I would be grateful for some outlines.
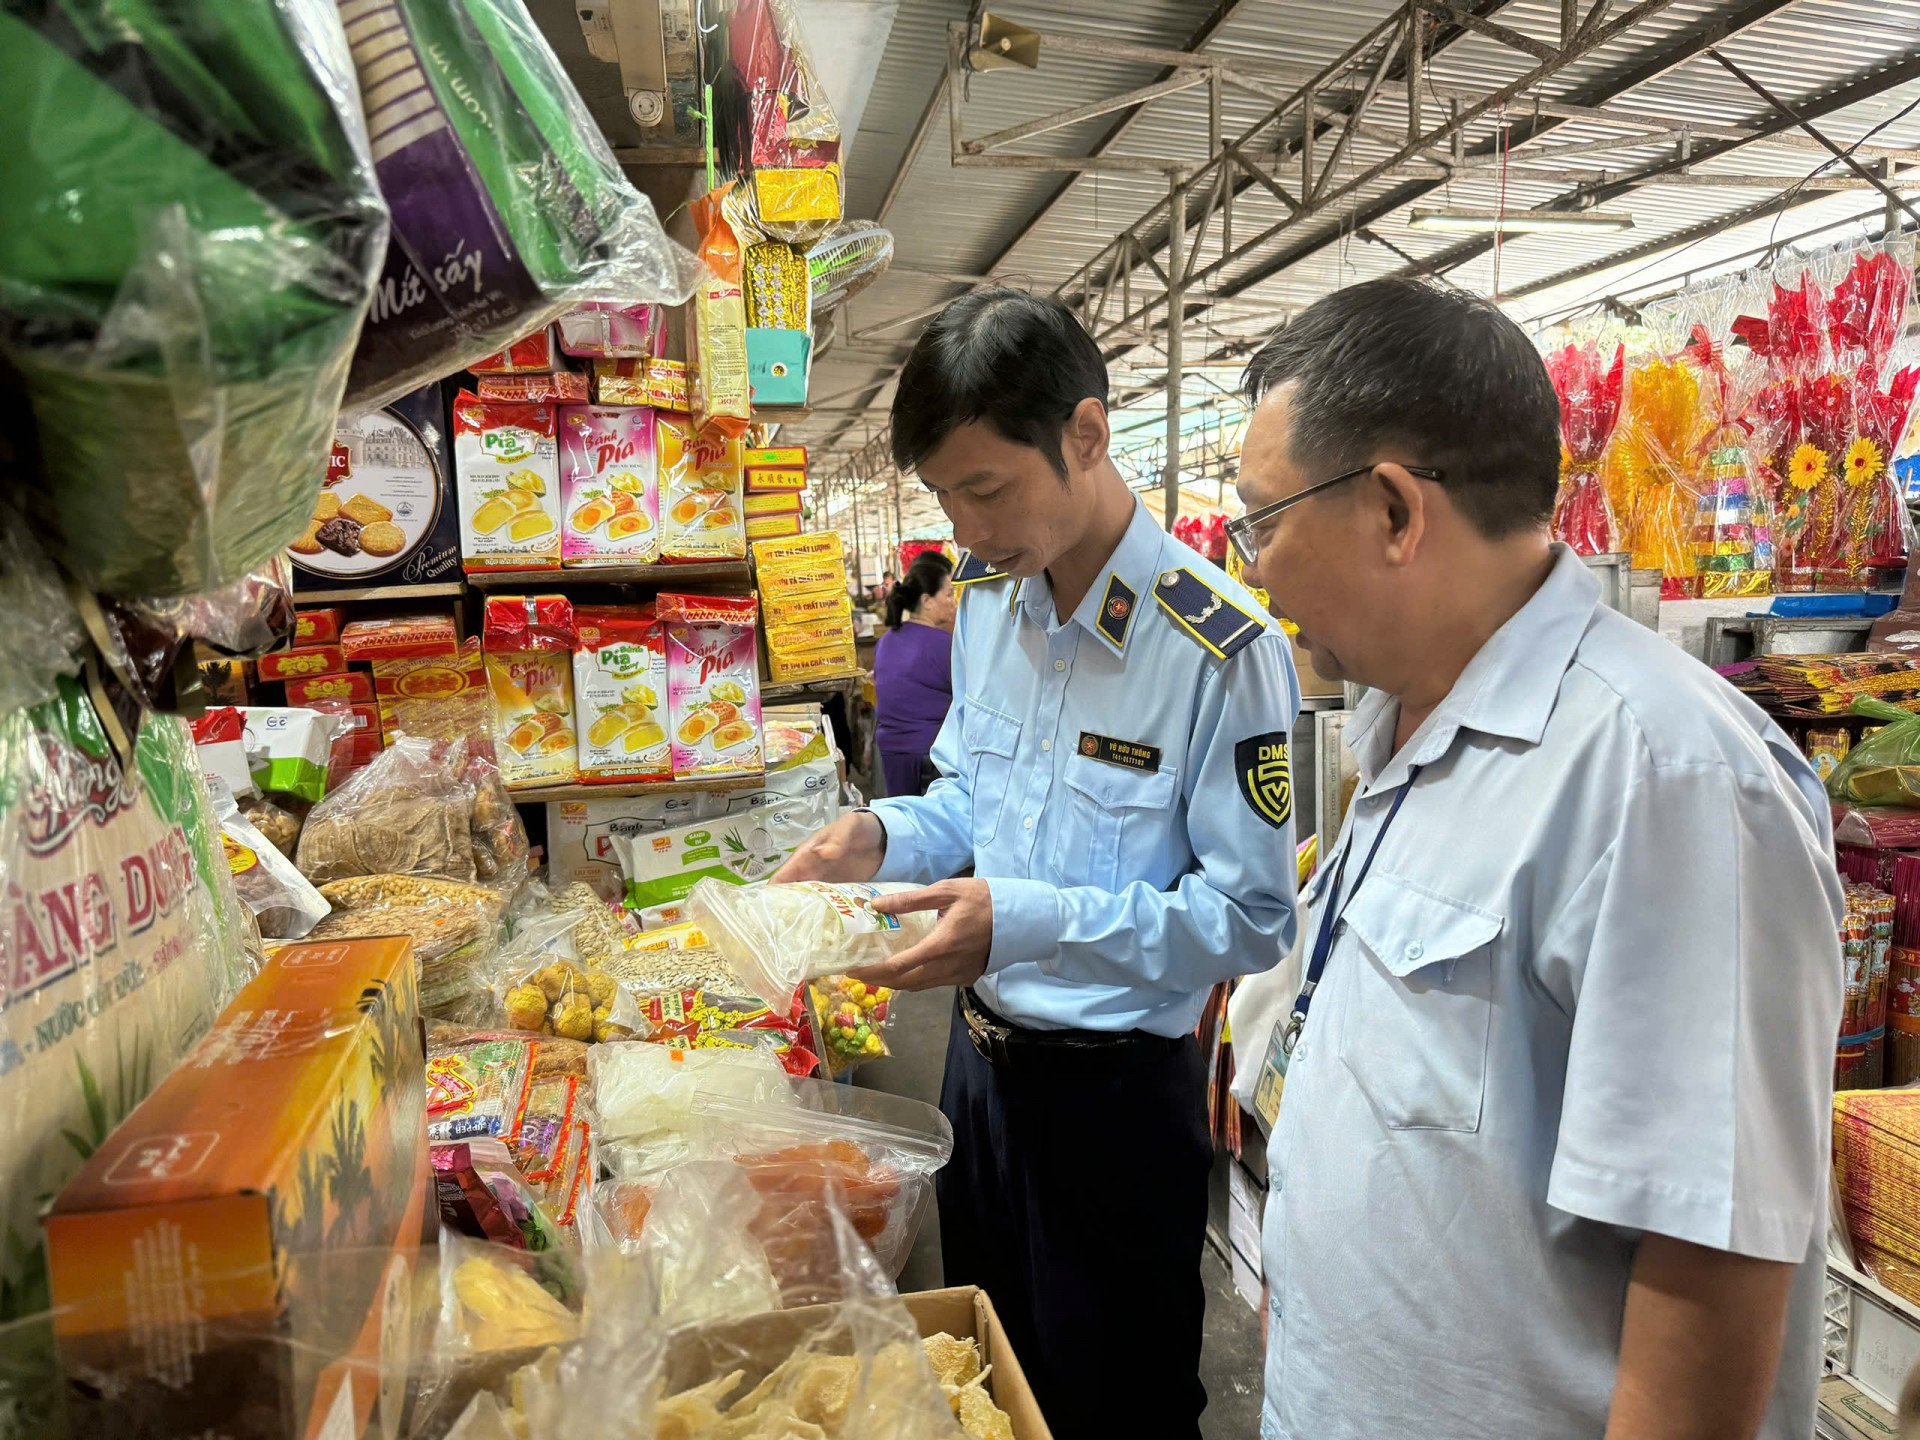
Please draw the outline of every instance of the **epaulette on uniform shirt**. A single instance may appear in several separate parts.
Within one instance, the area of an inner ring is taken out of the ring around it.
[[[952,584],[962,586],[985,580],[1004,578],[1006,573],[977,558],[971,551],[962,553],[952,577]]]
[[[1249,644],[1267,628],[1263,620],[1245,610],[1188,569],[1171,569],[1162,573],[1154,588],[1155,598],[1180,630],[1218,659],[1227,659]]]

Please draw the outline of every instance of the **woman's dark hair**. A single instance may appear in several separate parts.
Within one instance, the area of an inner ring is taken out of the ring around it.
[[[917,556],[886,597],[885,624],[891,629],[898,629],[908,613],[917,611],[923,601],[937,595],[950,578],[953,569],[952,562],[939,551],[927,551]]]
[[[1109,391],[1105,362],[1097,345],[1071,311],[1057,301],[1006,288],[985,288],[965,295],[943,310],[922,333],[909,356],[898,383],[890,422],[893,458],[901,471],[912,472],[960,426],[983,419],[1007,440],[1039,450],[1063,481],[1068,477],[1061,444],[1063,430],[1079,403],[1090,396],[1106,403]]]
[[[1528,336],[1498,308],[1478,297],[1416,279],[1392,278],[1358,284],[1326,296],[1302,311],[1251,358],[1245,374],[1245,392],[1255,403],[1279,387],[1292,386],[1288,402],[1291,459],[1328,475],[1371,462],[1382,444],[1402,447],[1418,462],[1444,471],[1444,488],[1460,511],[1487,537],[1498,539],[1549,519],[1559,484],[1560,408],[1544,364]]]

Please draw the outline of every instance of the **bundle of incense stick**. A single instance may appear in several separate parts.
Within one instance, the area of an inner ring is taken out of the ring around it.
[[[1853,653],[1828,655],[1779,655],[1763,657],[1729,677],[1742,691],[1768,711],[1807,719],[1846,713],[1857,696],[1872,696],[1902,708],[1920,710],[1920,667],[1909,657],[1884,654]]]
[[[1845,1092],[1835,1096],[1833,1132],[1834,1172],[1847,1228],[1860,1264],[1880,1282],[1910,1301],[1920,1302],[1920,1089]]]

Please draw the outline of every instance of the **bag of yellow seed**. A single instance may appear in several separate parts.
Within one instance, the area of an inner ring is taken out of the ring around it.
[[[818,978],[806,987],[819,1049],[829,1074],[836,1077],[862,1064],[892,1054],[883,1037],[892,1019],[893,992],[885,987],[870,986],[841,973]]]

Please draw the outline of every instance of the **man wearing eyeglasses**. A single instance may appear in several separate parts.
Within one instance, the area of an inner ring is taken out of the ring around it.
[[[1195,1440],[1206,1395],[1198,1376],[1204,1301],[1199,1272],[1212,1153],[1204,1056],[1194,1034],[1208,990],[1221,980],[1274,965],[1293,937],[1292,795],[1287,740],[1299,705],[1289,646],[1245,589],[1160,529],[1108,456],[1107,378],[1099,347],[1061,304],[997,288],[957,300],[922,334],[904,368],[892,414],[895,460],[937,495],[961,545],[951,709],[931,754],[940,776],[924,796],[880,801],[813,836],[775,879],[914,882],[929,888],[876,901],[882,912],[939,911],[932,934],[862,979],[907,990],[958,986],[941,1103],[955,1130],[955,1154],[937,1181],[946,1281],[983,1285],[999,1309],[1056,1436]]]
[[[1811,1435],[1819,1361],[1831,1075],[1841,996],[1838,887],[1825,794],[1780,729],[1709,669],[1607,607],[1580,559],[1547,539],[1559,460],[1557,400],[1539,357],[1521,330],[1486,302],[1412,281],[1379,281],[1334,294],[1304,312],[1252,359],[1235,543],[1320,670],[1372,687],[1347,728],[1360,776],[1342,834],[1304,896],[1304,980],[1263,1055],[1279,1086],[1264,1234],[1270,1317],[1263,1440],[1424,1435],[1512,1440],[1798,1437]]]

